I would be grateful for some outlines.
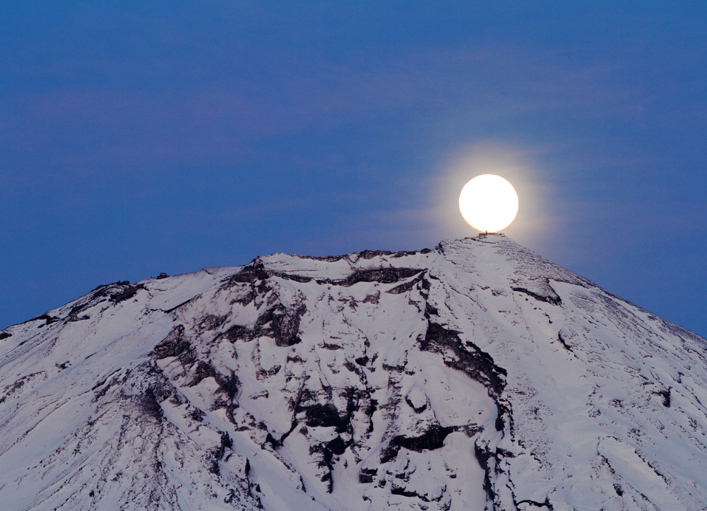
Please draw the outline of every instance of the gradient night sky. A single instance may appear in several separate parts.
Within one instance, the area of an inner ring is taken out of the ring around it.
[[[707,166],[707,2],[593,1],[582,6],[574,2],[403,2],[67,1],[2,2],[0,11],[0,328],[22,321],[76,298],[103,283],[194,271],[203,267],[240,265],[272,251],[322,256],[371,249],[421,249],[444,239],[475,235],[458,214],[456,199],[463,183],[478,173],[495,172],[509,179],[518,189],[522,209],[507,235],[606,289],[703,336],[707,336]]]

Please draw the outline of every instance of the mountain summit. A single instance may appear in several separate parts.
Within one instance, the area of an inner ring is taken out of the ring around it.
[[[707,510],[707,341],[609,293],[499,234],[440,243],[436,249],[406,252],[367,251],[335,257],[306,257],[278,254],[262,257],[243,267],[206,269],[192,274],[105,285],[64,306],[0,332],[0,508],[11,510],[374,510]]]

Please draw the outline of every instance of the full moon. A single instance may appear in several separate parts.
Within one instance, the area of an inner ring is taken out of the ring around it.
[[[459,207],[462,215],[466,222],[478,231],[497,232],[509,226],[515,218],[519,207],[518,195],[512,185],[505,179],[499,176],[490,174],[485,174],[474,177],[464,186],[459,197]]]

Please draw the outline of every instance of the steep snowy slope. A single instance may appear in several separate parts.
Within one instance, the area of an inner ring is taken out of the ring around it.
[[[600,510],[707,510],[707,341],[616,297],[498,234],[484,238],[442,242],[436,249],[409,253],[365,252],[338,257],[312,258],[280,254],[259,258],[245,267],[208,269],[188,275],[102,286],[76,301],[0,333],[0,508],[16,510],[118,509],[415,510]]]

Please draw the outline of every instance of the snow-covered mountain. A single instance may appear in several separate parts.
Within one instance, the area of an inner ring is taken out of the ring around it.
[[[615,296],[500,235],[441,243],[435,250],[396,253],[367,251],[338,257],[313,258],[279,254],[259,258],[244,267],[206,269],[192,274],[105,285],[62,307],[0,332],[0,509],[7,510],[263,509],[268,510],[707,510],[707,341]]]

